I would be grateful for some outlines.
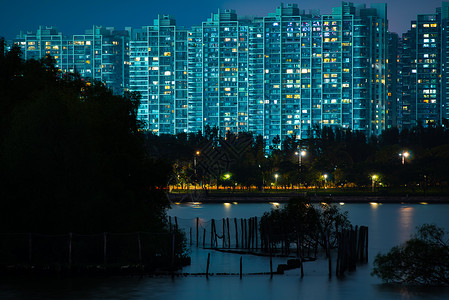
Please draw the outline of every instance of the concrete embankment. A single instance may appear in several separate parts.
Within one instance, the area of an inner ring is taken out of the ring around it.
[[[449,204],[449,196],[380,196],[358,195],[334,195],[330,194],[324,195],[320,195],[300,193],[282,193],[277,194],[267,193],[186,193],[169,193],[169,199],[173,202],[178,202],[182,203],[187,202],[218,203],[230,203],[234,202],[243,203],[265,203],[270,202],[285,203],[293,197],[300,196],[306,196],[310,202],[343,203],[412,203],[445,204]]]

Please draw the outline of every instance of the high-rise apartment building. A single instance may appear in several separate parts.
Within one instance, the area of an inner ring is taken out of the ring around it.
[[[448,34],[449,24],[449,3],[444,1],[434,14],[418,14],[416,21],[412,21],[410,30],[404,34],[399,44],[399,74],[401,96],[398,103],[398,125],[399,129],[411,128],[419,124],[426,126],[433,124],[441,124],[448,116],[449,86],[448,80],[449,76],[449,38]]]
[[[236,12],[232,10],[219,10],[217,14],[214,14],[200,26],[193,27],[188,34],[188,132],[204,131],[205,126],[217,127],[222,134],[228,131],[236,133],[243,131],[248,131],[248,81],[249,55],[248,46],[249,22],[244,20],[238,22]]]
[[[167,15],[160,15],[158,19],[154,21],[154,26],[147,26],[135,31],[130,46],[130,89],[141,93],[141,103],[138,113],[138,118],[144,122],[146,129],[156,134],[176,134],[182,132],[187,132],[187,30],[176,26],[174,17]]]
[[[39,59],[43,58],[47,55],[51,55],[56,61],[56,67],[65,73],[70,72],[78,72],[82,78],[92,81],[96,80],[106,83],[117,94],[121,94],[128,88],[127,49],[129,42],[129,36],[127,31],[117,31],[113,28],[105,28],[94,25],[92,29],[86,30],[85,35],[74,35],[70,37],[66,37],[54,27],[44,27],[40,26],[36,32],[21,33],[13,42],[21,47],[24,59]]]
[[[263,136],[268,149],[276,144],[272,140],[282,140],[292,136],[298,139],[312,137],[315,128],[328,126],[361,131],[369,135],[378,135],[387,127],[396,125],[395,118],[388,118],[387,114],[395,110],[395,93],[387,93],[387,85],[393,89],[391,74],[395,73],[393,66],[387,67],[388,59],[393,61],[396,54],[388,51],[388,43],[395,44],[388,32],[386,4],[374,4],[369,7],[342,2],[341,6],[332,9],[331,14],[320,14],[316,9],[306,13],[295,4],[281,5],[266,17],[239,18],[234,10],[220,10],[199,25],[186,29],[177,25],[174,16],[160,15],[153,25],[133,30],[117,31],[112,28],[94,27],[84,34],[65,37],[54,28],[41,28],[35,33],[22,34],[16,42],[21,45],[26,58],[40,58],[47,54],[54,55],[58,67],[64,72],[79,72],[83,78],[103,81],[118,93],[128,89],[141,93],[141,100],[138,115],[146,130],[158,134],[194,133],[205,130],[206,126],[217,127],[221,135],[246,131]]]

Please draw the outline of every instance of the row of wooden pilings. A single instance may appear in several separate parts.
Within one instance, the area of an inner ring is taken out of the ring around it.
[[[273,276],[273,271],[272,258],[276,250],[272,247],[277,247],[271,235],[273,234],[270,226],[264,230],[265,235],[262,239],[257,217],[247,219],[227,218],[222,218],[222,229],[221,234],[217,234],[217,223],[215,219],[211,219],[210,234],[202,226],[199,218],[195,218],[196,242],[196,247],[201,247],[205,248],[208,241],[211,249],[245,249],[250,252],[259,250],[266,253],[270,258],[270,272]],[[355,271],[357,263],[368,263],[368,227],[363,226],[352,228],[350,229],[342,230],[335,232],[337,239],[337,255],[335,272],[338,278],[343,276],[346,271]],[[303,266],[303,262],[309,259],[316,259],[318,242],[314,241],[305,242],[302,235],[298,234],[296,242],[298,260],[293,264],[301,269],[301,276],[304,276]],[[332,258],[329,241],[330,237],[329,231],[326,235],[326,253],[329,263],[329,277],[332,277]],[[289,244],[280,240],[281,246],[280,250],[282,255],[289,255]],[[193,237],[192,228],[190,228],[190,245],[193,245]],[[210,255],[208,256],[206,277],[209,273]],[[174,228],[178,228],[177,218],[175,217]],[[242,267],[242,258],[240,258],[240,274]],[[170,228],[172,228],[171,218],[169,219]],[[221,240],[221,248],[218,241]],[[199,237],[202,232],[202,239]]]
[[[217,234],[217,223],[215,219],[211,219],[210,240],[210,248],[219,248],[219,243],[218,239],[221,239],[222,245],[222,249],[238,248],[252,250],[258,250],[259,246],[258,227],[258,222],[257,217],[246,219],[240,219],[240,231],[239,228],[238,219],[236,218],[231,219],[227,218],[222,218],[222,231],[221,235]],[[199,218],[195,218],[196,234],[196,246],[199,247],[200,243],[200,223]],[[206,239],[207,233],[205,228],[203,228],[202,248],[206,248]],[[235,237],[231,237],[231,228],[234,227],[234,231]],[[230,246],[235,238],[235,248]],[[190,241],[192,241],[192,233],[190,229]]]

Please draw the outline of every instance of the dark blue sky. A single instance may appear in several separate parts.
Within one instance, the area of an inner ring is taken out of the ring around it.
[[[0,35],[10,39],[14,38],[20,31],[34,30],[40,25],[52,25],[58,27],[60,31],[68,35],[82,32],[93,25],[113,26],[121,30],[124,26],[139,27],[153,24],[153,20],[159,14],[171,14],[176,17],[178,25],[188,26],[198,24],[207,18],[219,8],[231,8],[236,10],[239,15],[254,15],[263,16],[274,11],[281,1],[269,0],[168,0],[83,0],[74,1],[70,0],[0,0]],[[390,24],[390,31],[402,33],[409,29],[411,20],[415,20],[418,13],[433,13],[437,7],[441,7],[441,1],[433,0],[390,0],[388,4],[388,16]],[[298,3],[300,8],[307,10],[312,9],[320,9],[322,13],[330,13],[332,7],[339,6],[342,1],[334,0],[296,0],[283,3]],[[355,0],[354,3],[386,3],[378,0],[371,1]]]

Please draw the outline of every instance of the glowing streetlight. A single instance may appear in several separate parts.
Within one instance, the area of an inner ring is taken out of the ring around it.
[[[225,179],[228,180],[231,178],[231,175],[228,173],[225,174]]]
[[[302,157],[306,156],[307,154],[308,153],[304,150],[302,150],[298,152],[294,152],[296,153],[294,154],[298,156],[298,165],[301,166],[302,164]]]
[[[277,190],[277,180],[279,176],[280,175],[276,173],[274,176],[275,178],[275,182],[276,188]]]
[[[200,154],[200,151],[196,151],[194,155],[194,171],[196,175],[197,172],[197,159]]]
[[[327,182],[328,174],[323,174],[323,176],[325,183],[325,187],[326,189]]]
[[[409,157],[410,155],[411,154],[407,151],[401,151],[403,152],[399,153],[399,155],[402,159],[402,163],[404,166],[405,162],[405,159]]]
[[[378,176],[374,174],[374,175],[371,176],[372,180],[372,192],[374,192],[375,184],[376,179],[377,181]]]

